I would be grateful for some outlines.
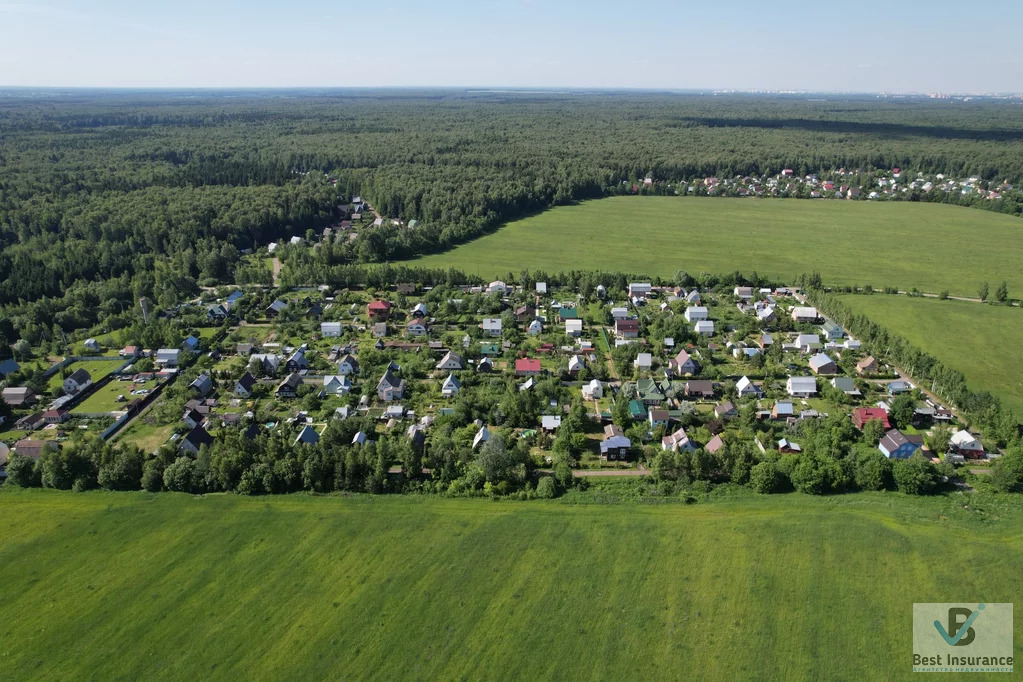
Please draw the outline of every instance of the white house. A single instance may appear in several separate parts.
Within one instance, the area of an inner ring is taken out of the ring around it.
[[[486,426],[482,426],[475,436],[473,442],[472,447],[474,450],[482,444],[490,440],[491,435],[489,431]]]
[[[819,318],[819,314],[816,308],[812,307],[796,306],[792,308],[792,319],[798,322],[816,322]]]
[[[490,336],[497,337],[502,335],[502,322],[501,318],[484,318],[480,326],[484,333]]]
[[[180,356],[180,349],[175,349],[164,348],[157,350],[155,361],[155,364],[159,366],[170,367],[176,367],[178,364]]]
[[[526,329],[526,333],[530,335],[539,335],[542,331],[543,327],[541,321],[538,319],[533,319],[529,324]]]
[[[616,320],[621,319],[626,319],[629,315],[628,309],[625,307],[612,307],[611,310],[612,318]]]
[[[652,353],[638,353],[636,358],[633,363],[634,367],[643,370],[650,370],[652,363]]]
[[[460,384],[456,377],[450,373],[443,383],[441,391],[443,397],[450,398],[456,396],[460,390]]]
[[[326,338],[329,337],[340,337],[342,333],[342,322],[321,322],[321,336]]]
[[[507,284],[502,281],[498,280],[490,283],[487,289],[488,293],[493,294],[506,294],[508,290]]]
[[[709,316],[708,308],[704,306],[690,306],[685,310],[684,315],[685,319],[689,322],[694,322],[702,320],[707,320]]]
[[[736,389],[738,397],[757,396],[760,394],[760,390],[753,383],[748,377],[744,376],[736,383]]]
[[[346,394],[351,391],[352,386],[351,382],[347,376],[341,375],[326,375],[323,379],[323,390],[325,394],[334,395]]]
[[[89,372],[83,368],[80,368],[63,380],[63,389],[66,395],[73,395],[78,393],[93,383]]]
[[[338,373],[342,375],[357,374],[359,365],[357,360],[351,354],[347,354],[338,361],[337,369]]]
[[[436,370],[460,370],[464,368],[464,362],[461,356],[453,352],[447,352],[436,366]]]
[[[822,346],[819,336],[816,334],[799,334],[796,338],[795,343],[799,350],[806,353],[816,350],[819,350]]]
[[[949,448],[957,454],[978,456],[984,455],[984,449],[981,443],[966,430],[960,430],[952,435],[949,442]]]
[[[566,334],[570,336],[577,337],[581,335],[583,326],[583,321],[580,319],[566,319],[565,324]]]
[[[712,336],[714,333],[714,322],[709,320],[700,320],[702,321],[697,321],[694,327],[694,332],[706,336]]]
[[[628,293],[630,297],[647,298],[652,290],[652,285],[648,282],[644,282],[642,283],[630,283],[628,286]]]
[[[600,399],[603,395],[603,389],[602,384],[598,379],[594,379],[582,387],[582,394],[585,400]]]
[[[817,385],[815,377],[789,377],[786,386],[787,391],[790,396],[805,398],[811,397],[817,393]]]
[[[98,341],[94,338],[89,338],[85,340],[83,346],[88,350],[98,352],[102,349]]]
[[[584,368],[584,363],[582,359],[579,355],[574,355],[569,359],[568,366],[568,371],[571,373],[575,373],[580,371]]]

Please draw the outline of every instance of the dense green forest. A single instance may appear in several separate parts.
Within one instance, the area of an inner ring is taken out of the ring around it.
[[[798,174],[836,168],[901,168],[1013,182],[1023,179],[1023,104],[1006,101],[960,102],[920,99],[758,97],[641,93],[547,94],[426,91],[125,92],[12,90],[0,94],[0,305],[65,295],[70,288],[120,277],[119,289],[167,303],[201,285],[235,281],[241,251],[337,222],[337,205],[360,193],[384,216],[421,221],[415,229],[393,226],[360,231],[358,238],[330,251],[328,265],[386,261],[445,248],[495,228],[501,221],[553,205],[621,191],[622,182],[647,176],[666,181],[710,175],[768,174],[792,167]],[[1018,214],[1014,199],[986,203],[989,208]]]

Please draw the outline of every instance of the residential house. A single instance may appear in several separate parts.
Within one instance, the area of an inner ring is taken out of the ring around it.
[[[275,391],[275,396],[280,399],[294,399],[297,395],[297,389],[303,382],[302,377],[298,372],[293,372],[279,383]]]
[[[446,398],[451,398],[456,396],[460,390],[460,383],[454,375],[449,373],[448,377],[443,382],[441,389],[442,396]]]
[[[682,426],[672,433],[662,438],[661,445],[663,450],[679,451],[680,450],[694,450],[695,446],[690,439]]]
[[[60,424],[66,422],[72,417],[68,410],[61,408],[57,409],[51,409],[44,412],[43,411],[42,418],[45,424]]]
[[[529,324],[525,332],[530,335],[538,335],[542,332],[543,328],[542,323],[539,319],[533,319]]]
[[[629,314],[628,308],[623,306],[619,306],[617,307],[612,307],[611,310],[612,319],[616,321],[628,318]]]
[[[714,321],[704,320],[696,322],[694,329],[695,333],[706,336],[713,336],[715,328]]]
[[[417,337],[426,336],[428,333],[428,328],[421,318],[413,318],[406,324],[406,328],[405,330],[406,336],[413,337]]]
[[[543,432],[551,433],[555,432],[561,425],[562,417],[555,415],[543,415],[541,418],[541,428]]]
[[[600,458],[607,461],[624,461],[629,458],[631,449],[631,441],[625,436],[620,427],[613,425],[609,425],[605,430],[605,437],[600,446]]]
[[[542,373],[541,360],[532,358],[520,358],[515,361],[515,374],[518,376],[536,376]]]
[[[196,409],[186,409],[182,418],[183,421],[189,429],[193,429],[198,426],[202,425],[205,421],[206,417]]]
[[[694,289],[685,295],[685,300],[688,305],[694,306],[698,306],[702,303],[702,298],[700,292]]]
[[[301,430],[294,441],[292,445],[314,445],[319,441],[320,437],[319,433],[312,427],[306,424]]]
[[[352,384],[349,378],[344,375],[325,375],[322,381],[322,390],[325,395],[341,395],[348,394],[352,388]]]
[[[187,435],[181,439],[179,447],[180,451],[194,455],[198,454],[201,447],[205,445],[208,446],[213,444],[214,440],[212,436],[207,432],[203,426],[197,425],[189,431]]]
[[[966,430],[960,430],[952,435],[949,442],[949,449],[952,453],[961,455],[968,458],[983,458],[985,453],[981,442],[973,436]]]
[[[202,373],[189,385],[188,389],[199,398],[204,398],[212,392],[214,387],[212,378],[206,373]]]
[[[923,441],[922,437],[918,435],[910,435],[904,434],[897,429],[892,429],[885,433],[879,444],[878,448],[888,459],[906,459],[912,456],[916,451],[922,447]]]
[[[23,439],[16,442],[14,448],[14,453],[20,456],[38,460],[47,452],[57,450],[59,446],[55,441],[45,441],[29,439]]]
[[[482,426],[476,434],[473,440],[472,449],[474,450],[481,445],[489,441],[492,436],[486,426]]]
[[[391,368],[389,367],[378,382],[377,391],[378,398],[382,401],[388,402],[402,399],[404,395],[405,381],[394,374]]]
[[[910,391],[913,387],[908,381],[899,380],[888,383],[887,388],[887,392],[891,395],[896,395]]]
[[[761,395],[761,389],[754,384],[748,377],[744,376],[736,383],[736,389],[738,397],[755,397]]]
[[[252,354],[249,359],[249,367],[258,367],[260,373],[270,376],[276,375],[279,369],[282,360],[281,356],[274,354]]]
[[[708,308],[703,306],[691,306],[686,308],[684,315],[687,322],[693,323],[699,321],[708,320],[709,316]]]
[[[797,322],[802,322],[815,323],[821,318],[816,308],[812,307],[798,306],[792,307],[791,315],[792,319]]]
[[[183,340],[182,344],[182,348],[187,351],[192,352],[197,351],[200,343],[199,339],[193,335],[189,335]]]
[[[795,341],[796,347],[802,352],[807,353],[819,350],[822,346],[819,336],[816,334],[798,334]]]
[[[490,294],[505,295],[508,291],[508,285],[502,281],[498,280],[490,283],[487,288],[487,293]]]
[[[248,357],[253,353],[256,348],[252,343],[237,343],[235,352],[237,356]]]
[[[789,401],[776,401],[772,409],[771,414],[772,419],[786,419],[795,415],[795,409],[793,403]]]
[[[489,373],[493,371],[493,362],[490,357],[482,357],[478,362],[476,366],[476,371],[482,373]]]
[[[346,354],[338,361],[337,368],[338,374],[343,375],[358,374],[359,364],[357,359],[350,354]]]
[[[562,321],[579,318],[578,308],[571,306],[566,306],[564,305],[558,309],[559,319]]]
[[[724,420],[734,418],[738,416],[738,411],[734,404],[730,401],[726,401],[715,406],[714,411],[716,418]]]
[[[255,379],[251,373],[246,371],[241,378],[236,381],[234,392],[237,397],[245,399],[251,397],[253,389],[255,385]]]
[[[372,324],[370,328],[371,334],[373,338],[381,339],[387,336],[387,326],[386,322],[377,322]]]
[[[415,318],[424,319],[428,317],[428,309],[425,303],[420,302],[416,304],[413,308],[411,312],[411,316]]]
[[[353,437],[351,445],[364,445],[369,442],[368,435],[364,431],[360,430]]]
[[[100,343],[94,338],[87,338],[83,344],[84,348],[89,351],[96,352],[101,352],[102,349]]]
[[[547,282],[536,282],[535,287],[535,293],[542,295],[546,295],[548,292]]]
[[[325,338],[334,338],[342,336],[342,322],[321,322],[320,324],[321,336]]]
[[[858,407],[853,410],[852,418],[852,422],[855,427],[862,431],[868,421],[875,420],[879,421],[886,430],[890,430],[891,426],[887,411],[879,407]]]
[[[639,337],[639,321],[635,319],[617,319],[615,322],[615,334],[618,338],[625,339],[634,339]]]
[[[481,323],[480,327],[486,335],[493,337],[498,337],[502,335],[502,318],[484,318]]]
[[[644,282],[640,283],[630,283],[628,286],[628,294],[630,298],[645,298],[649,297],[652,291],[652,284],[648,282]]]
[[[824,321],[821,327],[821,335],[826,339],[830,341],[837,341],[845,337],[845,333],[841,326],[829,319]]]
[[[569,319],[565,321],[565,331],[568,336],[577,337],[581,336],[583,327],[583,321],[580,319]]]
[[[738,287],[738,286],[734,288],[734,295],[742,300],[751,300],[754,295],[754,289],[751,287]]]
[[[216,303],[206,305],[207,321],[211,322],[222,321],[228,317],[228,307],[224,304]]]
[[[285,364],[285,371],[291,373],[300,371],[308,368],[308,363],[305,346],[302,346],[294,351]]]
[[[155,365],[163,367],[177,367],[179,363],[180,355],[181,350],[177,349],[162,348],[157,350],[155,360]]]
[[[133,358],[137,357],[139,354],[139,348],[133,345],[127,345],[117,353],[120,357]]]
[[[367,305],[367,315],[370,320],[383,321],[388,319],[393,304],[387,300],[374,300]]]
[[[833,387],[847,395],[852,396],[860,396],[861,394],[853,379],[848,377],[835,377],[830,381]]]
[[[13,387],[9,388],[4,388],[2,392],[2,399],[7,405],[17,408],[22,408],[31,406],[36,400],[36,396],[30,388],[26,387]]]
[[[681,349],[669,363],[672,370],[680,376],[691,374],[695,374],[699,372],[699,365],[691,355],[685,349]]]
[[[268,319],[276,319],[287,307],[287,303],[279,299],[277,299],[265,309],[265,314]]]
[[[486,356],[497,356],[501,354],[500,346],[495,343],[480,344],[480,351],[481,355]]]
[[[705,451],[710,454],[715,454],[724,447],[724,442],[720,435],[715,435],[704,447]]]
[[[603,395],[603,386],[599,379],[593,379],[587,384],[582,387],[582,395],[585,400],[593,400],[601,398]]]
[[[670,416],[667,410],[658,408],[649,410],[648,415],[648,420],[651,428],[656,428],[660,426],[666,426],[670,420]]]
[[[796,454],[801,452],[801,446],[785,438],[781,438],[777,444],[777,449],[780,454]]]
[[[66,395],[74,395],[80,392],[93,383],[91,376],[88,371],[83,368],[80,368],[64,379],[63,384],[63,389]]]
[[[868,356],[857,363],[856,370],[859,374],[864,375],[875,374],[878,370],[878,364],[873,356]]]
[[[822,352],[811,357],[808,364],[811,370],[818,375],[832,375],[838,372],[836,363],[827,355]]]
[[[689,398],[696,398],[705,399],[713,397],[714,391],[713,382],[709,380],[690,380],[685,382],[685,395]]]
[[[652,366],[652,353],[640,352],[642,353],[638,353],[633,363],[634,367],[642,371],[649,371]]]
[[[763,350],[767,350],[774,343],[772,334],[767,333],[763,333],[758,337],[757,342],[758,346]]]
[[[436,366],[436,370],[460,370],[464,369],[464,361],[461,355],[448,351]]]
[[[815,377],[797,377],[793,376],[788,378],[786,385],[786,389],[789,395],[793,397],[808,398],[817,394],[817,386]]]
[[[515,308],[514,315],[517,323],[525,323],[533,319],[536,315],[536,309],[530,305],[525,305]]]
[[[574,375],[581,371],[585,367],[584,362],[582,358],[578,355],[573,355],[569,360],[567,368],[569,373]]]
[[[396,292],[407,295],[416,293],[417,288],[417,284],[412,282],[401,282],[396,284]]]

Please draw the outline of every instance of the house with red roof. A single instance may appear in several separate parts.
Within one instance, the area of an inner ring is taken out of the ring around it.
[[[535,376],[542,373],[541,362],[539,359],[525,358],[520,358],[515,361],[515,374],[519,376]]]
[[[367,314],[371,319],[386,320],[388,317],[393,304],[386,300],[375,300],[367,305]]]
[[[861,407],[853,409],[852,420],[854,425],[861,431],[867,423],[872,420],[876,420],[880,421],[886,430],[891,429],[888,414],[885,410],[879,407]]]

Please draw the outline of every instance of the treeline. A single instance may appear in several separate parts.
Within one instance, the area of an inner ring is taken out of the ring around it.
[[[790,167],[800,174],[842,167],[867,171],[892,168],[1018,182],[1023,179],[1023,111],[1011,102],[946,103],[922,99],[891,101],[847,97],[812,102],[795,98],[640,94],[471,95],[452,91],[348,91],[335,94],[292,92],[286,97],[271,95],[90,94],[5,100],[0,110],[0,304],[60,294],[76,283],[148,272],[169,257],[182,276],[169,287],[234,281],[240,251],[337,220],[336,202],[361,193],[385,216],[420,221],[419,227],[361,230],[358,238],[336,249],[332,265],[388,261],[445,248],[475,237],[509,219],[554,205],[621,191],[622,182],[650,176],[665,183],[712,175],[773,174]],[[249,268],[240,279],[261,282],[264,276]]]
[[[948,367],[901,336],[890,331],[869,319],[866,315],[854,312],[835,295],[822,288],[819,274],[800,275],[797,281],[805,290],[807,299],[875,352],[878,359],[896,364],[929,390],[957,407],[972,421],[1001,446],[1018,442],[1020,436],[1018,420],[1011,410],[1003,406],[998,398],[985,391],[973,391],[968,387],[965,375],[958,370]]]

